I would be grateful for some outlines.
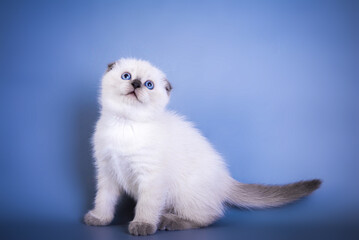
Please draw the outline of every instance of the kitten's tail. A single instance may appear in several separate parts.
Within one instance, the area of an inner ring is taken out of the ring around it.
[[[232,205],[240,207],[251,208],[264,208],[275,207],[283,205],[294,201],[298,199],[308,195],[320,187],[322,181],[318,179],[311,180],[307,181],[301,181],[290,184],[282,185],[270,185],[248,184],[241,183],[233,179],[232,180],[231,187],[228,196],[227,202]]]

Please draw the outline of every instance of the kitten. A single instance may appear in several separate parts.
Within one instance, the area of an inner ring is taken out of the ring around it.
[[[321,180],[303,181],[281,186],[274,186],[239,183],[231,177],[222,158],[210,144],[191,123],[175,113],[165,109],[170,97],[172,87],[162,72],[148,62],[134,59],[121,59],[109,65],[102,81],[100,100],[101,108],[101,116],[97,123],[93,139],[95,163],[97,172],[97,192],[95,200],[95,207],[85,215],[84,220],[87,225],[109,225],[114,216],[115,206],[121,194],[126,193],[133,197],[137,202],[134,219],[129,223],[129,232],[134,235],[144,235],[153,234],[158,230],[178,230],[196,228],[208,226],[223,215],[226,204],[249,208],[256,208],[277,207],[308,195],[320,186]]]

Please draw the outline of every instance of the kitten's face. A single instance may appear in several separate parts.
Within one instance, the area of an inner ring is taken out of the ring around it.
[[[146,61],[131,59],[121,59],[109,65],[107,71],[104,76],[102,82],[102,100],[101,102],[104,108],[109,107],[115,111],[119,111],[120,114],[124,110],[128,111],[128,107],[131,107],[132,111],[148,111],[162,109],[168,104],[171,87],[170,83],[166,79],[166,75]]]

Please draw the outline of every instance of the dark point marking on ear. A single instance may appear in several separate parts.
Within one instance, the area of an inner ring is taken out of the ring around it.
[[[107,68],[106,72],[108,72],[113,69],[113,68],[115,64],[115,62],[111,62],[113,63],[109,63],[107,66]]]
[[[165,88],[168,94],[169,95],[172,89],[173,89],[171,83],[166,79],[165,78],[166,83]]]

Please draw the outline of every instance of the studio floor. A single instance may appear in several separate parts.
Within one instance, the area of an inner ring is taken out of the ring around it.
[[[292,210],[296,206],[288,206],[281,209],[274,209],[259,211],[255,211],[231,209],[227,212],[226,216],[207,228],[181,231],[159,231],[154,235],[142,237],[131,236],[127,230],[126,219],[116,219],[110,226],[102,227],[90,227],[82,223],[80,219],[76,222],[41,222],[37,221],[24,223],[24,222],[2,224],[0,229],[0,239],[4,240],[61,239],[87,239],[91,240],[134,239],[164,239],[168,240],[191,239],[211,240],[238,239],[310,239],[359,239],[359,222],[354,219],[319,219],[314,216],[310,218],[309,213],[305,218],[301,215],[297,216],[291,214]]]

